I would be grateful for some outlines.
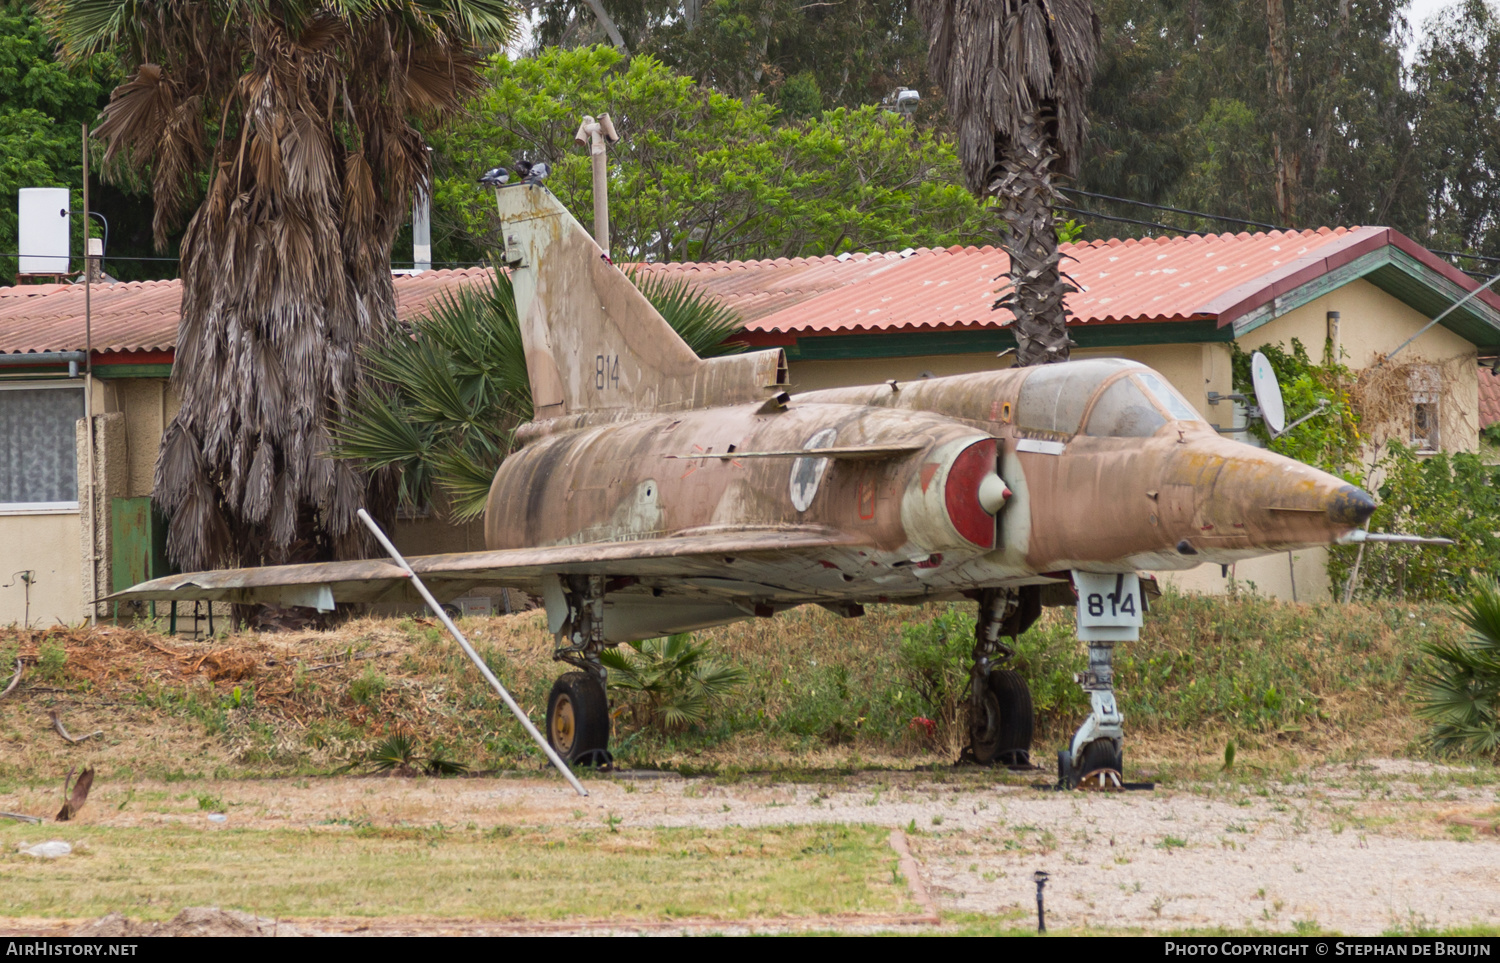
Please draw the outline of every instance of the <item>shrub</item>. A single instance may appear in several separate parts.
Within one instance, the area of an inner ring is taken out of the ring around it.
[[[626,694],[635,721],[640,725],[666,732],[677,731],[706,720],[710,710],[746,681],[748,674],[743,668],[723,665],[706,659],[707,643],[694,643],[687,633],[627,644],[630,651],[620,648],[608,649],[601,653],[601,661],[610,672],[609,688]]]
[[[48,642],[43,642],[39,647],[36,667],[38,676],[43,680],[55,683],[63,682],[66,672],[67,654],[65,648],[60,644]]]
[[[1433,747],[1442,752],[1469,752],[1493,757],[1500,754],[1500,591],[1492,584],[1476,586],[1468,603],[1460,610],[1459,617],[1474,633],[1466,640],[1422,644],[1422,651],[1431,659],[1419,681],[1418,715],[1432,721],[1429,739]]]
[[[372,705],[376,703],[385,690],[388,683],[384,676],[376,672],[372,666],[367,666],[363,674],[350,682],[348,691],[351,699],[356,703],[362,705]]]
[[[1370,530],[1456,538],[1454,546],[1369,545],[1363,553],[1355,597],[1456,601],[1463,597],[1474,575],[1491,570],[1500,552],[1500,466],[1485,465],[1475,453],[1436,454],[1419,458],[1410,448],[1392,440],[1381,463],[1386,478],[1379,490],[1381,503],[1370,521]],[[1329,568],[1334,584],[1341,586],[1348,580],[1358,550],[1353,545],[1333,548]]]
[[[975,637],[975,615],[967,608],[953,605],[927,622],[902,624],[896,665],[902,682],[918,697],[920,714],[932,721],[936,745],[957,748],[966,738],[963,713],[968,695],[969,669]],[[1070,617],[1046,616],[1012,643],[1016,653],[1009,666],[1019,671],[1030,689],[1038,719],[1065,719],[1087,711],[1087,701],[1072,677],[1085,667],[1084,646],[1076,638]]]
[[[928,621],[902,624],[901,640],[897,654],[897,668],[901,681],[917,696],[918,704],[913,706],[914,714],[931,720],[935,744],[955,748],[965,740],[960,711],[968,694],[969,668],[975,637],[975,616],[956,606],[951,606]]]

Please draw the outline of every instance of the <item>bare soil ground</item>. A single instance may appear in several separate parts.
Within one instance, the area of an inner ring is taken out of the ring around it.
[[[1500,801],[1493,773],[1410,761],[1377,760],[1312,769],[1277,778],[1230,776],[1177,788],[1116,794],[1062,793],[1032,788],[1043,776],[965,772],[876,772],[792,782],[752,776],[733,780],[644,773],[592,778],[588,799],[577,798],[559,779],[539,776],[461,779],[328,778],[135,784],[131,803],[120,809],[109,789],[91,803],[80,824],[3,829],[0,883],[26,865],[30,878],[47,869],[13,853],[17,839],[78,839],[115,830],[346,834],[364,827],[463,827],[478,841],[512,830],[544,831],[550,848],[597,837],[603,827],[629,835],[671,828],[748,834],[773,828],[847,826],[905,828],[924,885],[947,922],[938,926],[1032,926],[1035,869],[1051,873],[1047,899],[1050,930],[1234,931],[1372,934],[1500,925],[1500,824]],[[449,917],[431,911],[280,919],[303,933],[670,932],[804,930],[935,929],[908,925],[914,904],[898,902],[849,914],[793,911],[778,918],[682,916],[641,911],[557,919],[555,909]],[[44,812],[51,795],[39,788],[0,795],[0,810]],[[0,920],[0,932],[44,932],[78,920],[34,918]],[[221,798],[228,821],[211,824],[193,795]],[[891,873],[892,855],[870,863],[869,873]],[[250,924],[219,921],[230,930]]]

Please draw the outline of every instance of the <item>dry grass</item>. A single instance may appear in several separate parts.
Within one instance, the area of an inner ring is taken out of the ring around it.
[[[74,765],[97,764],[101,778],[280,775],[332,771],[394,731],[413,735],[423,752],[438,749],[478,770],[539,769],[542,759],[450,639],[429,619],[354,620],[331,632],[230,635],[191,643],[138,628],[0,630],[0,665],[17,651],[32,664],[18,692],[0,704],[0,784],[52,784]],[[1130,735],[1130,759],[1163,772],[1194,771],[1219,762],[1226,740],[1234,739],[1246,763],[1283,766],[1366,755],[1408,755],[1422,751],[1405,689],[1420,641],[1458,632],[1452,617],[1440,607],[1293,605],[1250,599],[1167,598],[1156,605],[1140,642],[1120,648],[1118,680]],[[953,754],[928,743],[909,721],[924,712],[902,680],[898,654],[902,623],[931,617],[932,610],[878,606],[862,619],[842,619],[815,607],[707,631],[714,654],[747,667],[751,681],[705,729],[670,737],[617,726],[615,748],[629,765],[721,770],[946,766]],[[541,612],[465,621],[473,642],[534,720],[544,716],[546,694],[557,673]],[[1034,645],[1049,647],[1047,677],[1032,680],[1042,704],[1037,755],[1044,765],[1087,710],[1069,675],[1082,667],[1082,648],[1066,631],[1067,613],[1049,611]],[[104,731],[102,737],[70,747],[52,732],[46,713],[55,708],[72,732]]]

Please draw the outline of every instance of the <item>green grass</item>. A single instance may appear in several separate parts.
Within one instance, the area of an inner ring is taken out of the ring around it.
[[[482,919],[659,918],[710,916],[723,919],[910,911],[904,886],[895,882],[895,855],[886,844],[887,831],[868,827],[816,826],[711,831],[679,829],[522,829],[503,833],[454,827],[361,826],[298,831],[216,830],[178,826],[127,829],[94,827],[64,835],[87,838],[74,855],[45,862],[14,853],[17,840],[37,841],[37,827],[0,827],[0,879],[7,916],[92,917],[116,911],[138,919],[168,919],[185,907],[210,905],[284,918],[418,915]]]

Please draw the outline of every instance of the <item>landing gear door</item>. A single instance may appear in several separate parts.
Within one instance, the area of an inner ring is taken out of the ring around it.
[[[1080,639],[1086,641],[1134,641],[1138,639],[1140,627],[1143,623],[1144,599],[1139,578],[1135,573],[1090,573],[1075,570],[1072,575],[1078,595],[1077,610],[1077,632]]]

